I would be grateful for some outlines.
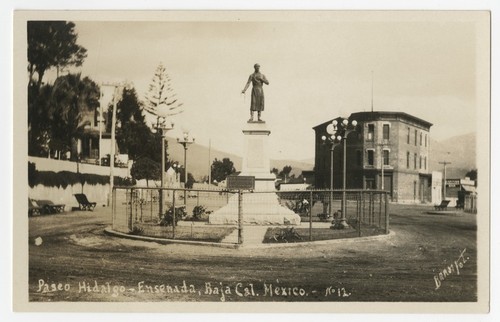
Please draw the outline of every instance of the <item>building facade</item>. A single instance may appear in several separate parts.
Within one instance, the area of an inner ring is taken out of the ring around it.
[[[346,140],[347,145],[346,162],[346,189],[376,189],[388,191],[392,200],[396,202],[425,203],[431,202],[432,194],[431,183],[431,173],[429,169],[430,131],[432,124],[428,122],[403,112],[355,112],[348,117],[349,121],[357,120],[356,131],[351,131]],[[323,143],[322,135],[328,135],[325,128],[334,120],[330,120],[314,127],[315,135],[315,188],[330,188],[331,156],[330,145]],[[334,148],[333,159],[333,189],[342,189],[343,165],[343,147],[340,143]],[[343,118],[336,118],[340,123]]]

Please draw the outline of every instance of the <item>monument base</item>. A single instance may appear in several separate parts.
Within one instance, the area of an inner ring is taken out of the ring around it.
[[[276,194],[271,192],[264,193],[245,193],[242,197],[242,212],[243,224],[262,225],[300,225],[300,216],[291,210],[281,205]],[[221,208],[209,215],[209,224],[230,225],[238,225],[238,195],[234,194],[229,200],[227,205]]]

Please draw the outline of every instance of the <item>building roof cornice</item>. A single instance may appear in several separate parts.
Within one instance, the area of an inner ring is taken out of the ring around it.
[[[382,111],[370,111],[368,112],[360,112],[352,113],[349,117],[349,119],[354,119],[361,122],[374,121],[386,119],[391,120],[398,120],[410,122],[424,127],[429,129],[433,124],[429,122],[404,112]],[[314,129],[324,126],[329,123],[338,118],[334,118],[322,123],[312,128]]]

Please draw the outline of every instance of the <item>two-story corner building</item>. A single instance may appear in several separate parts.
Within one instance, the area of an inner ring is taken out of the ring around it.
[[[392,201],[421,203],[431,202],[431,173],[429,169],[430,131],[432,124],[428,122],[403,112],[388,112],[377,111],[352,113],[349,117],[349,121],[357,120],[357,130],[350,133],[347,138],[346,169],[346,189],[383,189],[389,192]],[[334,120],[330,120],[314,127],[315,133],[315,182],[316,188],[329,188],[331,165],[330,146],[324,143],[321,138],[327,133],[325,127]],[[343,148],[341,143],[334,149],[333,164],[333,189],[342,189],[343,163]],[[341,117],[336,120],[341,121]]]

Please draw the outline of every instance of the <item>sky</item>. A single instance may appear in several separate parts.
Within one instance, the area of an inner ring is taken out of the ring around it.
[[[184,103],[184,112],[173,118],[175,129],[168,134],[175,137],[181,136],[183,131],[189,131],[199,144],[207,145],[210,139],[213,148],[243,155],[243,135],[241,130],[249,117],[251,88],[244,96],[240,93],[257,62],[271,84],[264,87],[265,109],[262,116],[271,131],[269,140],[271,158],[302,160],[314,158],[314,126],[338,116],[348,117],[351,112],[370,111],[373,97],[374,110],[406,112],[433,123],[431,138],[438,140],[473,132],[476,128],[477,37],[474,22],[463,19],[430,16],[419,19],[408,19],[395,13],[391,19],[288,19],[189,21],[129,22],[83,21],[75,20],[78,43],[87,49],[88,56],[79,71],[98,82],[128,81],[132,83],[143,100],[155,70],[160,62],[165,66],[172,80],[172,86],[179,100]]]

